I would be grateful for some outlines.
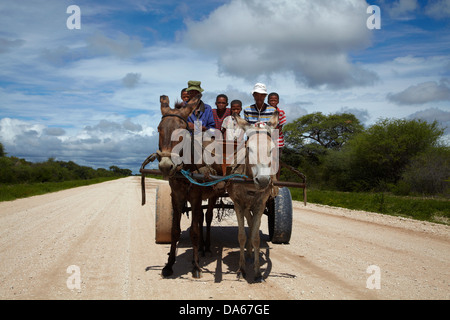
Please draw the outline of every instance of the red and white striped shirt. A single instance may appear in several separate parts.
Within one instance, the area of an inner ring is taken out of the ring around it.
[[[284,140],[284,136],[282,130],[283,125],[285,125],[287,121],[286,116],[284,111],[277,107],[277,109],[279,113],[279,123],[276,129],[280,130],[279,131],[278,143],[278,147],[281,148],[285,146]]]

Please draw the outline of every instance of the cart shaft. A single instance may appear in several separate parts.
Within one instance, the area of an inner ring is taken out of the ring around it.
[[[306,188],[306,183],[291,182],[279,181],[274,181],[273,184],[275,186],[283,187]],[[139,171],[143,174],[158,175],[162,175],[162,172],[160,170],[150,169],[142,169]],[[249,184],[254,183],[252,179],[238,178],[229,179],[235,183],[244,183]],[[192,178],[200,180],[205,180],[205,176],[202,174],[191,173]],[[213,180],[218,180],[223,179],[223,176],[209,175],[208,179]],[[184,178],[184,177],[181,173],[177,173],[176,177]]]

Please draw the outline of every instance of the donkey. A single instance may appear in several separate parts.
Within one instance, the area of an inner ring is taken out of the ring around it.
[[[221,173],[221,166],[214,164],[206,168],[204,163],[199,164],[185,163],[180,163],[173,160],[180,156],[173,153],[173,149],[180,143],[182,139],[181,135],[178,141],[172,141],[172,134],[178,129],[184,129],[189,130],[187,119],[200,102],[201,94],[188,101],[186,107],[171,109],[169,105],[169,100],[167,96],[160,96],[162,119],[158,127],[159,137],[159,148],[158,152],[159,168],[165,178],[168,178],[171,189],[171,195],[173,211],[173,216],[171,236],[171,247],[167,264],[162,271],[162,276],[167,277],[173,274],[173,265],[176,259],[176,249],[181,233],[180,222],[182,213],[186,202],[189,201],[192,209],[192,218],[190,232],[190,236],[193,248],[193,268],[192,273],[194,278],[201,278],[201,270],[199,266],[199,247],[201,246],[202,251],[209,251],[210,239],[209,241],[212,212],[208,210],[207,219],[207,235],[206,244],[203,240],[203,221],[202,200],[214,198],[224,191],[213,187],[203,187],[192,184],[186,179],[175,178],[175,175],[181,168],[193,171],[204,169],[209,173]],[[218,170],[215,172],[209,172],[212,170]]]
[[[250,238],[247,245],[247,254],[251,256],[252,248],[254,249],[254,262],[255,282],[262,282],[263,278],[261,274],[259,257],[260,241],[259,233],[262,215],[266,206],[268,198],[276,196],[278,188],[273,186],[273,181],[276,177],[276,170],[270,167],[276,165],[272,159],[272,152],[276,152],[276,146],[271,136],[271,132],[277,126],[279,115],[276,111],[266,125],[257,127],[253,126],[235,114],[234,116],[239,127],[244,130],[248,138],[246,145],[247,151],[245,155],[245,164],[241,164],[235,167],[234,173],[244,174],[253,179],[254,184],[243,184],[235,182],[230,182],[227,188],[230,197],[233,201],[238,223],[238,239],[240,246],[240,254],[238,278],[246,278],[244,247],[247,239],[245,231],[244,220],[245,216],[249,228]],[[267,151],[263,155],[262,151]]]

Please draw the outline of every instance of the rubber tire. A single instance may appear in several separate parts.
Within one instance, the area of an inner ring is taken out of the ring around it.
[[[273,200],[268,202],[269,210],[268,219],[269,229],[269,233],[270,241],[275,244],[288,244],[290,240],[292,232],[292,221],[293,217],[292,200],[291,194],[289,188],[283,187],[279,189],[279,193]]]
[[[172,223],[173,217],[173,212],[171,196],[171,189],[168,183],[157,187],[156,194],[155,222],[155,242],[158,244],[170,244],[171,242]]]

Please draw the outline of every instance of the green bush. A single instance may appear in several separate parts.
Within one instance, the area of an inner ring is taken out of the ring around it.
[[[432,148],[429,150],[414,157],[402,175],[402,179],[399,182],[410,186],[412,192],[423,194],[443,194],[448,185],[446,181],[450,178],[450,148],[441,147],[439,148]]]

